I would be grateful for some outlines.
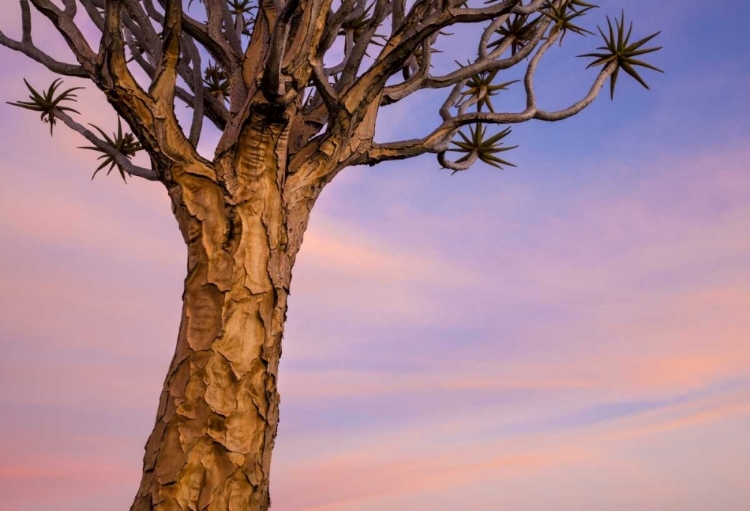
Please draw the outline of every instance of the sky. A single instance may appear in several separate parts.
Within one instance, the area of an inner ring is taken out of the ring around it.
[[[509,141],[521,147],[505,154],[517,167],[500,170],[482,165],[452,176],[431,158],[344,170],[321,195],[295,267],[280,371],[281,419],[271,475],[272,509],[277,511],[494,510],[539,511],[745,511],[750,500],[750,108],[750,58],[745,37],[748,2],[729,0],[716,7],[697,0],[608,0],[586,20],[589,28],[625,7],[639,37],[663,30],[653,42],[665,48],[649,60],[667,73],[645,73],[651,92],[622,75],[614,101],[604,95],[577,117],[558,123],[515,126]],[[125,186],[115,173],[91,180],[95,155],[77,149],[84,141],[60,124],[53,138],[35,114],[2,104],[0,117],[0,494],[8,511],[114,511],[128,508],[138,486],[143,452],[178,329],[186,253],[162,186],[133,179]],[[542,63],[537,80],[541,106],[553,110],[584,94],[595,74],[574,56],[599,46],[596,39],[571,36]],[[428,133],[435,120],[438,97],[428,96],[383,112],[378,125],[378,140]],[[43,87],[53,76],[17,54],[0,48],[0,92],[3,101],[25,99],[24,77]],[[82,119],[112,130],[117,123],[100,96],[91,90],[81,93]],[[17,36],[19,12],[14,1],[0,5],[0,29]],[[39,20],[36,42],[63,55],[60,40]],[[446,54],[468,48],[468,35],[461,32]],[[498,102],[513,109],[513,91]]]

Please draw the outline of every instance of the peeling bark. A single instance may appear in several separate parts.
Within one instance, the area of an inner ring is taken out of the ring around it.
[[[182,321],[175,354],[163,389],[154,430],[146,446],[143,480],[131,510],[207,510],[226,511],[267,510],[270,504],[269,491],[270,459],[278,424],[277,372],[281,350],[282,323],[286,308],[286,293],[275,289],[254,293],[247,288],[244,261],[237,260],[233,273],[236,280],[231,290],[222,291],[214,284],[207,281],[208,265],[204,262],[198,263],[186,280]]]
[[[289,122],[269,122],[269,114],[252,114],[240,136],[233,157],[226,157],[216,164],[216,172],[224,181],[217,184],[188,164],[171,168],[173,180],[169,187],[175,215],[188,249],[188,272],[184,286],[182,317],[176,349],[162,392],[153,433],[147,442],[142,482],[131,511],[203,510],[218,511],[265,511],[270,507],[269,482],[271,455],[280,414],[277,378],[293,259],[300,246],[307,218],[293,228],[293,243],[289,243],[288,213],[283,198],[283,183],[277,176],[284,175]]]

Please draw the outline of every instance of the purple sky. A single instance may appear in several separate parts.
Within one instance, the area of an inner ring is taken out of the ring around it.
[[[650,60],[668,73],[645,73],[651,93],[623,75],[614,102],[603,96],[579,117],[561,123],[519,125],[510,137],[519,148],[505,155],[519,167],[502,171],[481,165],[453,177],[430,158],[344,171],[320,199],[295,269],[280,377],[281,421],[273,462],[272,497],[274,511],[495,510],[540,511],[745,511],[750,498],[750,107],[750,64],[745,25],[750,5],[740,0],[724,1],[718,9],[697,0],[612,0],[600,2],[609,15],[624,6],[636,22],[636,37],[663,30],[655,42],[666,47]],[[91,181],[94,155],[76,148],[85,142],[59,125],[52,139],[37,115],[2,104],[0,108],[0,346],[0,496],[9,511],[116,511],[128,508],[139,481],[143,446],[153,423],[157,400],[177,332],[185,255],[165,191],[157,184],[132,180],[126,187],[114,173]],[[597,39],[571,37],[542,67],[538,81],[542,106],[555,108],[582,94],[594,76],[575,55],[599,45]],[[427,132],[435,115],[435,98],[427,97],[404,109],[384,113],[377,130],[381,139]],[[22,77],[45,87],[52,75],[15,54],[0,48],[0,87],[3,101],[26,99]],[[82,93],[84,120],[114,130],[116,119],[96,91]],[[15,1],[0,5],[0,29],[17,36],[19,11]],[[48,49],[61,43],[40,19],[37,41]],[[586,22],[602,24],[604,13],[598,10]]]

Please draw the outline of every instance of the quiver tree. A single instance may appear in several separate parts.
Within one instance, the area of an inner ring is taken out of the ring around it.
[[[498,155],[512,148],[504,145],[513,124],[534,120],[559,121],[586,109],[609,79],[611,96],[621,70],[646,86],[635,67],[655,68],[639,58],[658,49],[643,47],[655,34],[631,43],[632,27],[623,16],[599,30],[604,44],[594,53],[582,55],[600,70],[582,99],[559,111],[541,110],[534,89],[535,72],[544,55],[569,34],[593,34],[579,24],[595,6],[580,0],[415,0],[192,0],[20,0],[23,21],[20,41],[0,33],[0,43],[30,57],[58,75],[91,80],[131,131],[119,123],[113,135],[75,120],[75,89],[65,89],[58,78],[47,90],[29,87],[30,99],[10,104],[38,112],[52,130],[58,121],[84,136],[99,155],[99,168],[162,183],[171,197],[172,209],[187,247],[188,271],[184,286],[182,317],[176,348],[159,402],[155,427],[146,445],[142,481],[131,510],[178,510],[255,511],[269,509],[269,467],[279,416],[277,376],[292,268],[314,205],[324,187],[345,167],[434,154],[441,166],[457,173],[480,161],[498,167],[510,164]],[[390,108],[423,89],[444,90],[439,124],[419,139],[382,142],[373,141],[379,109]],[[440,42],[462,27],[475,28],[476,52],[469,61],[437,74],[433,60]],[[32,37],[32,7],[48,19],[62,37],[76,60],[61,63],[36,46]],[[525,91],[525,108],[510,112],[497,111],[492,99],[514,85]],[[212,158],[200,154],[197,149],[204,125],[221,133]],[[151,159],[148,167],[137,166],[131,158],[141,150]],[[521,67],[522,80],[507,80],[508,69]],[[186,104],[193,113],[189,123],[177,121]]]

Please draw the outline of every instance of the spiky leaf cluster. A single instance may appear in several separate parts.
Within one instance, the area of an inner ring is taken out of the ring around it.
[[[425,53],[425,47],[421,45],[421,47],[414,51],[413,55],[418,65],[421,67]],[[435,48],[430,48],[429,54],[431,55],[440,53],[444,53],[440,50]],[[408,72],[405,76],[406,79],[411,76]],[[430,63],[430,67],[434,66]]]
[[[352,35],[355,40],[361,37],[373,22],[373,17],[369,14],[375,4],[373,3],[359,16],[348,20],[341,25],[338,34],[344,37],[347,33]],[[382,47],[385,43],[386,37],[381,34],[374,34],[369,44]],[[369,56],[367,52],[364,53]]]
[[[571,9],[576,10],[588,10],[594,8],[599,8],[597,5],[586,2],[582,0],[569,0],[567,3]]]
[[[228,0],[228,6],[230,14],[234,15],[236,20],[242,23],[242,33],[250,37],[251,33],[250,28],[253,24],[255,22],[257,5],[254,0]]]
[[[508,90],[508,86],[520,80],[515,80],[498,84],[492,83],[498,75],[499,69],[494,71],[489,71],[481,72],[471,78],[466,84],[466,90],[461,93],[462,97],[467,98],[476,98],[477,111],[482,111],[482,107],[486,106],[490,112],[495,112],[491,98],[499,93],[500,90]]]
[[[222,101],[229,97],[230,93],[228,77],[224,69],[217,65],[210,63],[204,71],[204,75],[203,82],[208,93]]]
[[[476,126],[470,126],[468,135],[460,130],[458,134],[461,140],[455,140],[451,142],[457,148],[451,148],[447,150],[465,154],[455,163],[462,163],[468,161],[475,153],[478,159],[496,168],[502,168],[502,164],[515,167],[515,165],[495,155],[515,148],[519,146],[513,146],[503,147],[503,140],[511,131],[510,127],[505,129],[491,137],[487,137],[485,126],[481,123],[477,123]]]
[[[8,104],[33,111],[41,112],[41,120],[46,123],[50,123],[50,133],[52,136],[54,126],[56,122],[55,112],[68,112],[81,113],[73,108],[61,105],[64,102],[77,102],[77,97],[73,92],[83,88],[79,87],[71,88],[58,93],[58,88],[63,82],[58,78],[52,82],[49,88],[40,94],[24,79],[24,82],[31,93],[29,97],[30,101],[8,102]]]
[[[548,0],[541,11],[542,15],[553,21],[553,26],[550,33],[559,32],[560,36],[559,42],[561,46],[566,33],[571,32],[580,35],[590,34],[593,35],[594,33],[574,23],[579,18],[585,15],[588,11],[597,7],[596,5],[590,4],[580,0],[568,0],[561,4],[556,4],[552,1]]]
[[[130,160],[138,151],[142,150],[142,146],[136,139],[132,133],[123,131],[121,121],[118,116],[118,125],[117,130],[111,137],[98,127],[92,124],[90,125],[99,132],[105,144],[119,152]],[[101,153],[97,159],[102,162],[92,175],[92,181],[97,173],[105,167],[109,166],[107,173],[108,176],[115,166],[117,167],[122,178],[126,182],[125,171],[122,166],[117,163],[111,155],[101,148],[96,146],[84,146],[79,148],[90,150]]]
[[[232,15],[239,16],[253,16],[255,9],[257,9],[257,5],[255,4],[254,0],[228,0],[227,4],[228,4],[229,11]]]
[[[465,153],[460,159],[456,160],[457,164],[466,163],[476,155],[477,159],[500,169],[502,165],[516,166],[500,158],[495,154],[513,149],[518,146],[503,147],[503,140],[512,130],[507,128],[492,136],[488,135],[486,127],[483,123],[479,122],[474,125],[469,126],[469,132],[459,131],[456,138],[451,143],[455,148],[448,149],[448,151]],[[495,112],[491,99],[502,90],[508,90],[509,86],[521,80],[516,80],[495,84],[493,83],[497,77],[499,70],[481,72],[470,78],[465,85],[465,90],[461,91],[462,104],[468,104],[476,105],[476,111],[481,112],[485,106],[491,113]]]
[[[514,55],[526,46],[531,38],[539,22],[542,18],[538,17],[528,22],[529,15],[524,15],[514,14],[501,26],[494,32],[500,36],[497,40],[488,43],[488,48],[494,48],[502,44],[507,38],[512,37],[511,46],[511,54]]]
[[[597,66],[605,66],[615,62],[616,66],[610,78],[610,95],[613,100],[617,79],[621,68],[623,70],[641,84],[644,88],[649,89],[647,84],[635,69],[636,65],[664,73],[661,69],[641,60],[634,58],[642,55],[658,51],[662,47],[641,48],[648,42],[661,33],[657,32],[630,44],[633,27],[632,21],[626,34],[625,31],[625,19],[624,12],[622,12],[621,19],[615,19],[615,29],[607,16],[608,30],[608,36],[603,32],[601,28],[597,27],[606,45],[598,48],[602,53],[590,53],[577,56],[596,59],[588,65],[586,69]]]
[[[256,0],[227,0],[227,7],[230,14],[234,16],[237,24],[242,26],[242,34],[248,36],[252,35],[250,29],[255,22],[258,5]],[[194,0],[188,0],[188,7],[191,7]],[[203,0],[198,0],[198,3],[203,4]]]

